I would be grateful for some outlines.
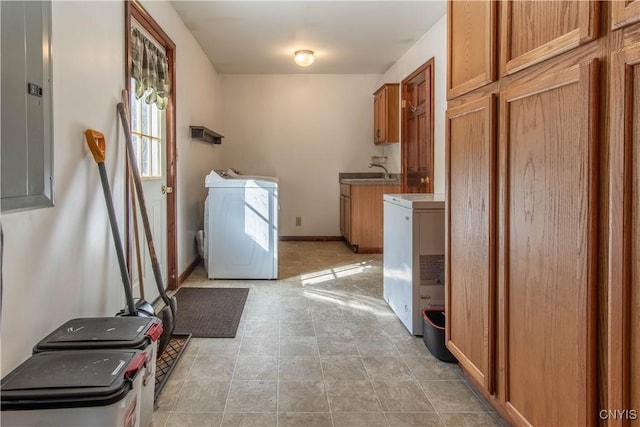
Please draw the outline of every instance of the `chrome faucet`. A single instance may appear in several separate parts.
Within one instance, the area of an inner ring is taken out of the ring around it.
[[[385,171],[384,178],[385,179],[390,179],[390,175],[388,171],[384,165],[376,163],[370,163],[368,167],[371,168],[375,166],[375,167],[379,167],[383,169]]]

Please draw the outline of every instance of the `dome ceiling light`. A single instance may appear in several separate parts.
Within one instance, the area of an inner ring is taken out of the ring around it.
[[[294,60],[299,66],[306,67],[311,65],[314,61],[314,52],[310,50],[299,50],[295,52]]]

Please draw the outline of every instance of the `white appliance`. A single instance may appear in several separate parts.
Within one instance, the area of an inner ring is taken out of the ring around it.
[[[205,264],[209,279],[276,279],[278,275],[278,179],[270,177],[242,175],[230,170],[214,170],[205,178],[205,186],[209,189],[205,204]]]
[[[444,278],[445,200],[444,194],[388,194],[383,196],[384,215],[383,248],[383,297],[412,335],[422,335],[422,310],[431,307],[444,307]]]

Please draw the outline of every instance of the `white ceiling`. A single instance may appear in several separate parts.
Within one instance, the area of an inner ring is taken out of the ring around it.
[[[446,1],[330,1],[326,0],[302,1],[191,1],[173,0],[172,4],[212,62],[218,73],[239,74],[283,74],[302,73],[325,74],[376,74],[383,73],[426,33],[430,27],[446,13]],[[311,67],[301,68],[293,62],[293,53],[301,48],[315,51],[316,61]]]

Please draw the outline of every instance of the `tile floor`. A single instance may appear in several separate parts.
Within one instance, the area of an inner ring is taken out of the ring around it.
[[[270,281],[208,280],[202,266],[191,275],[183,286],[206,287],[250,287],[236,339],[192,339],[184,354],[159,397],[153,419],[153,426],[347,427],[406,426],[500,426],[505,424],[466,383],[457,365],[440,362],[431,355],[420,338],[411,336],[382,299],[382,255],[353,254],[342,242],[280,242],[280,280]]]

